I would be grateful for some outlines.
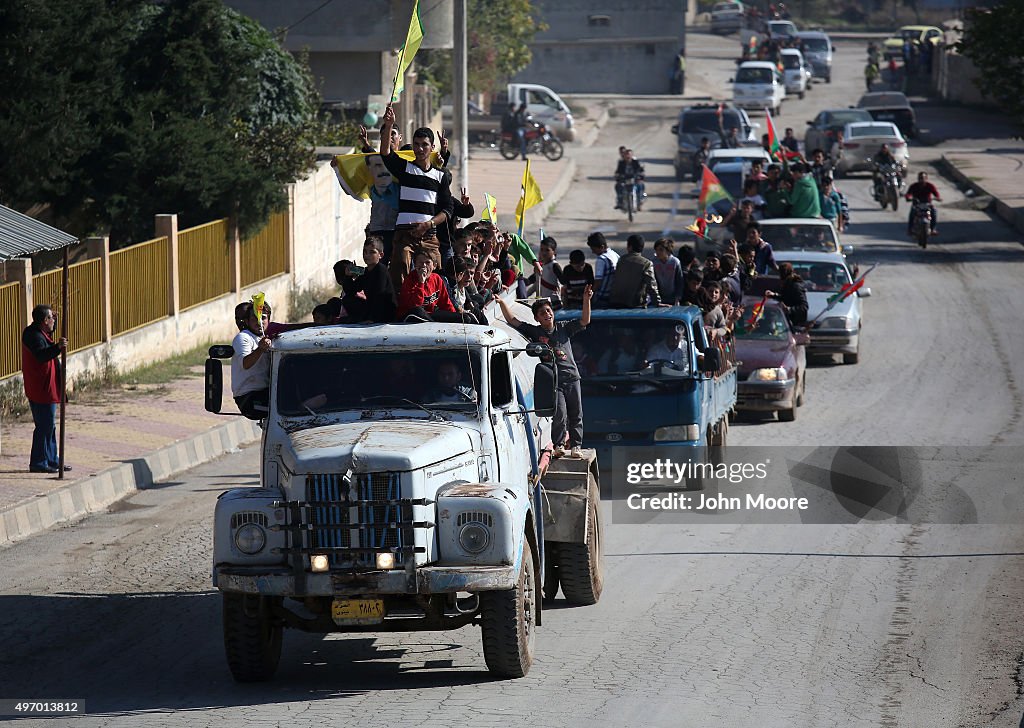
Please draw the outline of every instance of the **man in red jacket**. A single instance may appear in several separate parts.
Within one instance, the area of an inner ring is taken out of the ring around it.
[[[51,308],[46,305],[36,305],[32,312],[33,323],[22,332],[22,369],[25,392],[29,401],[35,426],[30,457],[29,468],[31,472],[56,474],[60,471],[55,431],[56,410],[61,397],[59,354],[66,349],[67,341],[63,337],[54,342],[53,337],[56,320]],[[66,471],[72,470],[69,465],[64,465]]]
[[[448,294],[447,288],[441,276],[434,272],[434,262],[430,255],[422,251],[417,253],[414,260],[415,268],[404,280],[399,297],[397,316],[397,321],[403,321],[409,318],[414,321],[453,323],[476,323],[476,319],[472,315],[457,311]]]

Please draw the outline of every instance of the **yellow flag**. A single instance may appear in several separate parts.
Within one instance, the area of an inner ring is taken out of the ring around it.
[[[485,208],[482,215],[482,219],[490,221],[496,226],[498,225],[497,216],[497,205],[496,200],[490,193],[485,193]]]
[[[520,198],[516,210],[516,217],[518,233],[522,237],[524,225],[524,219],[525,211],[540,203],[543,199],[539,186],[530,171],[530,160],[527,160],[522,181]]]
[[[334,168],[336,175],[343,190],[354,199],[361,201],[369,199],[371,189],[374,185],[376,168],[383,164],[379,160],[367,159],[371,157],[380,157],[377,153],[366,154],[360,153],[340,155],[335,156],[336,161]],[[415,160],[415,153],[411,150],[396,151],[400,158],[410,161]],[[436,151],[431,153],[431,164],[440,167],[441,160]]]
[[[419,0],[415,1],[406,40],[400,52],[398,69],[394,81],[392,102],[397,102],[401,93],[404,89],[404,76],[422,42],[424,31],[420,14]]]

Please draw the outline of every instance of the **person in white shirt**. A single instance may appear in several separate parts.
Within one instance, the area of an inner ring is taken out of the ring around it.
[[[663,339],[650,347],[646,356],[647,362],[661,361],[670,363],[676,369],[688,372],[690,364],[688,351],[685,347],[683,334],[679,326],[673,325],[667,330]]]
[[[271,306],[264,303],[261,320],[257,319],[251,302],[245,302],[236,307],[235,316],[239,331],[232,343],[234,351],[231,364],[232,394],[240,412],[249,419],[258,420],[265,418],[269,411],[270,366],[272,343],[265,333],[271,313]]]

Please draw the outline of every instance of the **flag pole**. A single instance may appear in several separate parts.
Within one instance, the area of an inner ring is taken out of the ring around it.
[[[58,479],[64,479],[65,455],[66,409],[67,359],[67,346],[61,352],[61,379],[59,409],[59,442],[58,465]],[[60,336],[66,340],[67,336],[68,318],[69,309],[68,305],[69,291],[69,254],[68,249],[66,245],[63,250],[61,326]]]

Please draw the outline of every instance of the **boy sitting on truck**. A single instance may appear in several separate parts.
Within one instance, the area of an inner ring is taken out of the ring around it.
[[[476,319],[457,310],[448,295],[447,287],[440,275],[434,272],[434,262],[432,256],[425,251],[420,251],[414,256],[415,268],[403,283],[398,303],[398,320],[405,321],[455,323],[476,323]]]
[[[591,299],[593,295],[593,287],[588,285],[584,291],[581,314],[578,320],[555,323],[553,310],[547,298],[535,301],[532,306],[533,315],[539,325],[526,324],[516,318],[502,297],[497,299],[506,322],[530,340],[544,344],[550,347],[557,374],[557,389],[552,426],[552,457],[560,457],[565,454],[564,445],[568,431],[570,457],[581,457],[581,447],[583,440],[583,421],[580,377],[570,344],[570,338],[589,325],[591,316]]]
[[[239,332],[231,343],[234,350],[231,367],[231,382],[233,398],[241,413],[251,420],[262,420],[269,412],[270,360],[268,353],[272,347],[271,339],[265,334],[271,312],[270,303],[264,303],[261,319],[257,319],[252,302],[245,302],[236,307],[235,317]]]

